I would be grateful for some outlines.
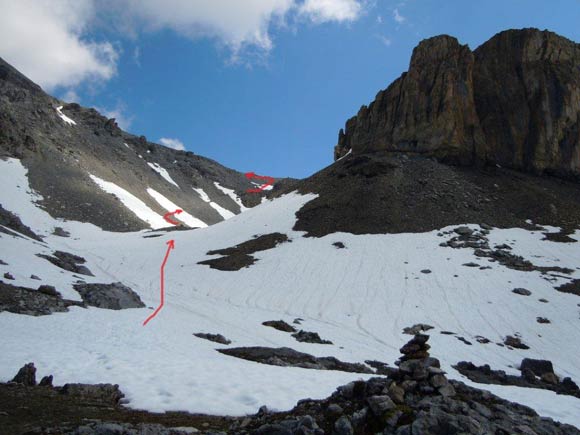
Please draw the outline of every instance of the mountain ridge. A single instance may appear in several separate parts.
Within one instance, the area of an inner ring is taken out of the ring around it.
[[[54,217],[89,222],[110,231],[131,231],[149,228],[153,220],[159,226],[164,224],[160,217],[166,212],[181,208],[191,216],[188,226],[211,225],[257,204],[271,192],[249,193],[245,190],[256,187],[243,173],[227,168],[212,160],[187,151],[174,150],[149,141],[143,136],[137,136],[122,131],[114,119],[106,118],[94,109],[83,108],[77,103],[68,104],[48,95],[38,86],[0,58],[0,157],[18,157],[28,169],[31,185],[43,198],[40,202]],[[147,207],[150,220],[143,220],[144,214],[138,215],[125,202],[119,201],[121,193],[127,201]],[[286,183],[287,179],[277,179],[275,189]],[[110,186],[109,191],[103,190],[103,186]],[[130,196],[117,189],[124,189]]]

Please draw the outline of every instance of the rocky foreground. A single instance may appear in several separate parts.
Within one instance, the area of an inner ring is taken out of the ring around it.
[[[34,364],[26,364],[9,384],[0,384],[0,424],[6,434],[87,434],[115,435],[152,434],[175,435],[191,433],[214,434],[220,433],[237,434],[317,435],[328,434],[344,435],[355,434],[488,434],[562,434],[571,435],[580,434],[577,428],[542,417],[530,408],[498,398],[492,394],[446,378],[438,360],[429,355],[428,335],[418,334],[401,349],[403,356],[395,363],[399,368],[386,369],[387,376],[355,381],[340,387],[329,397],[323,400],[302,399],[293,410],[280,413],[271,412],[263,406],[256,415],[244,417],[221,417],[174,413],[157,414],[128,410],[122,406],[124,396],[117,385],[103,384],[97,385],[69,384],[59,387],[52,387],[52,376],[45,376],[37,386]]]

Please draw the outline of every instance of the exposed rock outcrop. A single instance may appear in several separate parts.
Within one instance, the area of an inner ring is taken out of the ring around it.
[[[353,156],[378,151],[401,152],[434,156],[443,161],[466,165],[490,163],[534,173],[546,172],[564,176],[580,176],[580,76],[577,69],[580,64],[580,45],[551,32],[534,29],[503,31],[473,51],[450,36],[439,36],[422,41],[414,50],[408,71],[383,91],[379,92],[374,102],[361,108],[356,116],[347,121],[345,130],[339,132],[338,144],[335,148],[335,160],[352,150]]]
[[[145,307],[138,294],[128,287],[119,282],[108,284],[101,284],[97,283],[93,284],[79,283],[74,285],[75,290],[81,295],[83,301],[86,305],[101,308],[115,310],[134,308],[140,308]]]

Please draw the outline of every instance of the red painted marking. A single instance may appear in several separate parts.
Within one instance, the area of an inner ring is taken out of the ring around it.
[[[160,269],[161,275],[161,279],[160,304],[154,312],[144,321],[143,326],[144,326],[152,319],[157,315],[164,305],[164,269],[169,257],[170,251],[175,248],[175,244],[174,240],[171,240],[165,243],[169,246],[168,247],[165,256]]]
[[[257,188],[249,189],[245,192],[252,193],[259,193],[269,186],[273,185],[274,181],[275,181],[273,177],[265,176],[259,176],[252,172],[249,172],[245,174],[246,178],[250,179],[255,178],[259,179],[266,180],[266,183],[262,185]]]
[[[174,225],[178,225],[181,223],[171,220],[169,217],[175,214],[179,214],[183,212],[183,210],[179,209],[178,209],[173,212],[169,212],[164,215],[163,218],[169,223]]]

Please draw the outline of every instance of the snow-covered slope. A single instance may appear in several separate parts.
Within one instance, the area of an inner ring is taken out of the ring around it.
[[[212,226],[185,232],[157,233],[158,237],[144,238],[151,233],[109,233],[89,224],[55,220],[31,202],[38,199],[28,186],[25,171],[17,160],[0,161],[0,204],[44,237],[44,243],[0,233],[2,247],[0,272],[14,274],[12,284],[33,287],[40,283],[54,285],[66,298],[81,300],[72,286],[79,278],[59,269],[34,254],[61,250],[83,256],[95,277],[82,277],[87,282],[123,282],[137,292],[148,307],[156,308],[160,300],[159,271],[169,240],[176,241],[165,269],[166,289],[164,309],[144,327],[141,323],[153,312],[148,308],[116,311],[94,308],[71,307],[69,312],[36,317],[0,312],[0,381],[8,381],[25,362],[34,361],[40,373],[54,373],[55,382],[117,382],[129,399],[128,406],[156,411],[175,410],[221,414],[254,413],[261,404],[276,409],[287,409],[304,397],[323,398],[339,384],[369,375],[263,365],[220,354],[214,349],[237,346],[288,347],[317,356],[334,356],[346,362],[383,361],[391,363],[399,357],[399,348],[410,338],[402,330],[417,323],[430,324],[432,354],[440,359],[450,378],[466,380],[450,366],[463,359],[515,374],[523,357],[551,359],[558,375],[580,380],[580,334],[578,296],[557,292],[554,287],[571,279],[561,274],[517,271],[474,255],[473,249],[453,249],[439,245],[452,236],[446,230],[412,234],[364,235],[333,233],[321,238],[305,238],[302,232],[293,231],[296,211],[317,196],[291,193]],[[580,243],[556,243],[543,239],[543,234],[515,228],[489,231],[490,245],[509,243],[515,253],[533,261],[536,266],[560,266],[574,270],[570,277],[579,278]],[[531,406],[543,415],[580,426],[577,398],[532,389],[485,385],[494,394]],[[252,255],[259,261],[238,271],[221,271],[197,263],[208,259],[207,251],[229,247],[275,231],[288,235],[291,241]],[[282,319],[290,323],[297,317],[304,319],[300,328],[318,333],[334,345],[299,343],[288,334],[262,325],[262,321]],[[497,346],[508,335],[519,335],[530,348],[525,350]],[[223,346],[191,335],[196,332],[220,333],[233,342]],[[56,225],[71,233],[68,239],[51,235]],[[514,294],[511,290],[520,286],[532,291],[531,297]],[[443,331],[452,331],[473,344],[468,345]],[[539,324],[536,317],[547,317],[551,324]],[[489,268],[463,266],[472,261]],[[477,342],[477,335],[491,340],[488,344]],[[43,282],[30,280],[31,273],[38,275]],[[580,241],[579,231],[570,237]],[[332,244],[342,242],[344,249]]]

